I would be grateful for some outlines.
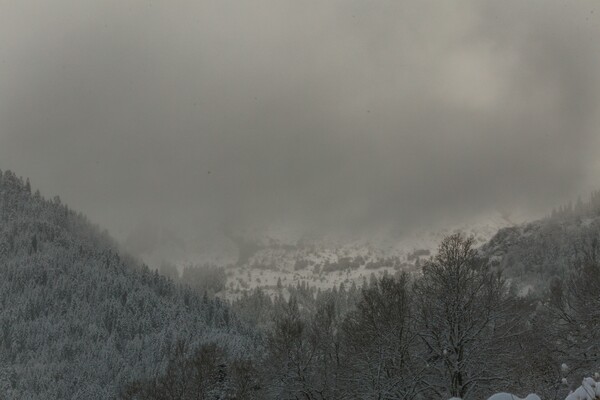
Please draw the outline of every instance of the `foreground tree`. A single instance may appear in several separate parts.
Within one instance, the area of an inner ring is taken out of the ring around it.
[[[266,368],[266,375],[271,378],[269,389],[274,398],[288,399],[300,398],[313,399],[313,389],[310,383],[311,364],[314,353],[314,348],[308,339],[307,332],[307,323],[301,316],[296,297],[291,297],[288,302],[279,303],[273,321],[274,326],[267,339],[267,348],[269,352]]]
[[[509,385],[511,371],[509,367],[511,358],[516,352],[517,339],[521,332],[521,320],[515,308],[515,300],[501,274],[490,270],[485,259],[480,258],[474,246],[474,239],[458,233],[444,239],[436,256],[425,264],[422,276],[415,284],[419,335],[425,348],[422,354],[423,362],[427,367],[426,391],[436,398],[459,397],[465,399],[483,398],[495,388]]]
[[[282,301],[278,306],[274,317],[273,328],[268,334],[267,343],[268,354],[265,372],[270,381],[269,389],[273,398],[282,399],[304,399],[311,400],[340,399],[339,376],[341,365],[340,339],[338,333],[338,317],[333,299],[325,299],[317,305],[315,313],[311,316],[303,316],[295,297],[291,297],[288,302]]]
[[[385,277],[375,282],[371,287],[364,289],[355,311],[346,316],[344,327],[344,344],[348,355],[346,375],[348,398],[373,399],[414,399],[419,395],[424,364],[418,363],[414,355],[418,344],[412,312],[413,304],[407,275],[402,275],[397,279]]]
[[[176,344],[174,351],[165,371],[154,378],[140,380],[130,383],[124,390],[121,396],[123,400],[207,400],[220,399],[255,400],[263,398],[260,382],[257,378],[258,372],[250,359],[228,359],[225,351],[215,343],[204,344],[190,354],[185,342],[181,341]]]
[[[565,375],[573,382],[578,382],[583,376],[590,376],[597,372],[600,364],[600,239],[596,232],[581,238],[576,247],[576,260],[570,275],[566,280],[554,280],[551,285],[547,304],[550,317],[547,333],[553,342],[555,355],[569,367]]]

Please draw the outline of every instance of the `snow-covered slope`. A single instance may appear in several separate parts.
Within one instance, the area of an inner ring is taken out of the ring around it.
[[[425,229],[408,234],[395,236],[391,234],[354,239],[346,241],[331,237],[304,238],[294,243],[284,243],[273,238],[257,243],[253,253],[242,258],[239,263],[228,269],[230,290],[257,287],[276,287],[279,280],[282,285],[304,283],[318,287],[330,287],[342,284],[349,285],[353,283],[358,285],[374,276],[393,274],[399,271],[417,271],[421,263],[435,253],[439,244],[444,237],[458,230],[474,237],[479,245],[486,243],[499,229],[513,225],[512,221],[499,215],[495,215],[457,225]]]
[[[208,265],[225,267],[227,278],[227,295],[258,287],[270,291],[282,286],[304,284],[321,288],[329,288],[343,284],[347,286],[354,284],[360,285],[371,278],[403,271],[418,271],[421,263],[435,253],[439,244],[445,236],[457,231],[473,236],[479,245],[486,243],[499,229],[514,225],[511,220],[498,213],[458,224],[449,224],[421,229],[407,234],[398,234],[391,231],[357,237],[334,235],[307,236],[291,232],[272,231],[265,233],[225,234],[218,241],[220,248],[216,251],[205,244],[201,247],[194,245],[193,240],[184,243],[169,230],[146,226],[133,234],[127,242],[129,250],[146,261],[152,267],[158,268],[166,262],[177,265],[180,271],[187,265]],[[166,240],[156,240],[157,236]]]

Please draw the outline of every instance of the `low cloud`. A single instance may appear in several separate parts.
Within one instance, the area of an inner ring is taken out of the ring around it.
[[[535,2],[339,1],[289,2],[265,0],[255,1],[147,2],[0,2],[0,167],[25,175],[49,197],[56,194],[123,239],[144,220],[208,242],[215,232],[293,228],[302,231],[341,232],[392,226],[405,230],[443,217],[459,218],[499,210],[516,210],[533,216],[545,213],[552,206],[597,187],[599,131],[600,10],[593,1],[570,4],[560,1]]]

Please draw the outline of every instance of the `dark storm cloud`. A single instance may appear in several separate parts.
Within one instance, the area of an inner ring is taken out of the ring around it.
[[[295,2],[267,1],[165,2],[0,1],[0,166],[27,176],[47,195],[60,194],[64,200],[122,237],[145,218],[204,237],[216,230],[292,226],[302,230],[340,230],[395,225],[406,228],[436,218],[472,215],[503,208],[535,214],[595,187],[599,129],[600,11],[593,2],[531,1],[476,2],[320,1]]]

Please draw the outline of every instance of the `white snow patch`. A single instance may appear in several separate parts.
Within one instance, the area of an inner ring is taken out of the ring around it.
[[[581,386],[574,391],[570,393],[565,400],[592,400],[600,398],[600,385],[592,378],[587,377],[583,379]]]
[[[488,400],[541,400],[540,397],[535,394],[530,394],[524,399],[522,399],[512,394],[506,393],[497,393],[488,398]]]

